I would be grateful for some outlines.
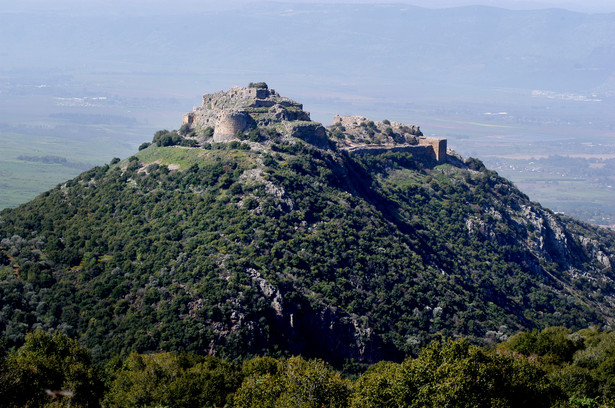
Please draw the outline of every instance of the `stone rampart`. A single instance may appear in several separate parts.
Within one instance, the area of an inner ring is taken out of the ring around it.
[[[214,128],[213,139],[214,142],[226,142],[234,140],[238,132],[242,132],[247,129],[250,121],[247,112],[243,111],[225,111],[227,110],[219,112]]]
[[[409,152],[418,160],[425,160],[429,162],[443,163],[446,159],[446,153],[437,155],[433,145],[425,143],[426,144],[414,145],[401,145],[393,146],[371,145],[365,145],[349,147],[343,149],[353,153],[376,155],[387,152]],[[441,139],[433,139],[437,141]],[[446,140],[442,139],[445,142],[446,144]]]
[[[191,125],[193,124],[195,120],[195,116],[194,112],[191,112],[184,114],[182,118],[182,125],[186,124]]]
[[[265,87],[257,88],[233,87],[229,90],[204,95],[201,106],[183,116],[182,123],[196,130],[196,134],[207,135],[206,128],[213,128],[213,137],[208,141],[219,142],[229,142],[237,139],[238,133],[245,132],[253,128],[275,126],[275,132],[282,131],[285,135],[295,137],[322,148],[329,148],[331,142],[327,136],[327,132],[320,123],[311,122],[309,112],[304,111],[302,105],[288,98],[282,97],[274,90]],[[332,129],[338,148],[354,152],[378,154],[387,151],[409,151],[418,158],[439,162],[446,161],[446,139],[432,139],[423,137],[418,127],[385,120],[374,122],[362,116],[335,116]]]
[[[282,97],[273,89],[263,88],[251,88],[233,87],[229,90],[203,95],[202,106],[194,108],[192,112],[185,114],[182,119],[182,124],[187,124],[194,129],[204,129],[209,127],[214,129],[213,142],[227,142],[235,139],[238,132],[246,131],[256,126],[269,126],[276,123],[297,122],[310,122],[310,114],[304,111],[302,105],[288,98]],[[302,130],[301,135],[307,138],[306,134]]]
[[[432,147],[435,160],[439,162],[446,160],[447,150],[447,140],[445,139],[428,138],[424,137],[419,137],[419,146],[430,146]]]
[[[338,124],[343,126],[349,130],[359,127],[364,126],[368,123],[372,123],[373,126],[381,131],[389,127],[396,132],[408,132],[414,135],[420,135],[420,127],[413,125],[404,125],[404,124],[392,121],[372,121],[365,117],[361,116],[345,116],[335,115],[333,122],[333,126]]]
[[[336,124],[340,124],[345,127],[350,127],[357,126],[364,122],[366,122],[369,120],[365,117],[361,116],[345,116],[335,115],[333,122],[334,126]]]

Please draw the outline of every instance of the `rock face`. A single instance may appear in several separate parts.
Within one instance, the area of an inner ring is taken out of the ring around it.
[[[287,122],[286,127],[287,131],[292,137],[296,137],[320,148],[327,148],[329,144],[325,128],[317,122]]]
[[[261,128],[274,127],[277,132],[282,132],[290,136],[301,138],[319,147],[328,147],[328,142],[325,129],[320,123],[310,121],[310,113],[303,110],[303,105],[292,100],[281,96],[275,90],[267,88],[265,84],[260,84],[260,87],[234,87],[229,90],[203,95],[203,105],[184,115],[182,122],[197,132],[213,127],[213,142],[225,142],[236,140],[238,135],[257,127]]]

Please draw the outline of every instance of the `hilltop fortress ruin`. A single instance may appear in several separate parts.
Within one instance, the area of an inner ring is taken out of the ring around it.
[[[424,137],[418,126],[403,124],[386,120],[375,122],[360,116],[335,116],[333,124],[326,129],[319,123],[311,121],[309,112],[303,111],[303,105],[280,95],[264,83],[256,83],[246,87],[233,87],[229,90],[203,95],[202,104],[183,116],[182,127],[190,129],[192,137],[202,142],[223,143],[241,139],[245,133],[259,129],[269,134],[276,134],[285,137],[296,137],[320,148],[328,149],[334,146],[338,149],[361,154],[377,154],[387,151],[408,151],[418,158],[444,162],[447,157],[447,139],[437,139]]]
[[[361,116],[342,116],[336,115],[333,124],[329,129],[332,138],[336,139],[339,148],[352,152],[379,154],[385,151],[409,151],[415,156],[434,160],[438,162],[444,162],[447,156],[447,139],[425,138],[418,126],[403,124],[386,120],[375,122]]]
[[[209,128],[213,130],[212,142],[227,142],[238,139],[238,134],[256,128],[271,128],[281,134],[300,138],[319,147],[328,147],[328,141],[324,127],[319,123],[311,121],[309,112],[305,112],[302,105],[288,98],[282,97],[274,90],[261,83],[247,88],[234,87],[227,91],[204,95],[202,105],[183,116],[183,124],[187,124],[197,131]]]

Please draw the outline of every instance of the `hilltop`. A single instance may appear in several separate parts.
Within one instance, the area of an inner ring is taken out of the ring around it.
[[[442,163],[447,161],[447,148],[446,139],[425,138],[417,125],[407,125],[387,120],[375,122],[361,116],[335,116],[333,123],[326,131],[321,123],[310,121],[310,113],[303,110],[303,105],[292,100],[281,96],[274,89],[269,89],[265,82],[251,83],[248,88],[234,87],[229,90],[204,95],[202,104],[183,116],[181,132],[187,139],[196,141],[192,146],[202,146],[207,143],[220,143],[245,140],[262,143],[269,146],[273,143],[288,142],[295,138],[299,138],[312,145],[326,150],[333,149],[376,154],[388,151],[410,151],[414,156]]]
[[[446,140],[424,138],[419,126],[357,117],[336,117],[330,127],[311,121],[301,104],[284,97],[260,82],[251,86],[205,95],[201,106],[186,114],[178,131],[161,130],[133,156],[88,171],[17,208],[0,212],[0,299],[2,343],[12,347],[23,343],[26,332],[38,328],[60,331],[81,339],[98,360],[135,351],[189,351],[229,358],[245,358],[254,354],[319,356],[339,366],[349,359],[369,363],[384,359],[400,360],[438,336],[464,336],[484,344],[504,339],[519,330],[559,324],[576,329],[592,324],[609,328],[614,317],[615,234],[561,216],[531,201],[511,183],[473,158],[464,160],[446,146]]]

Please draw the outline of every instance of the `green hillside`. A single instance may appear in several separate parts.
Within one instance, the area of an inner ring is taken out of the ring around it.
[[[60,332],[79,339],[99,361],[134,351],[186,351],[232,359],[259,355],[320,357],[340,367],[347,359],[370,363],[385,359],[401,361],[435,338],[465,336],[484,344],[500,340],[520,330],[557,325],[578,329],[593,325],[608,327],[615,314],[613,284],[615,234],[555,214],[537,204],[476,159],[462,160],[451,152],[439,160],[426,156],[421,144],[394,122],[365,125],[365,134],[379,139],[371,143],[338,125],[326,130],[314,122],[298,131],[290,111],[280,113],[286,102],[272,94],[272,105],[252,116],[244,128],[229,137],[204,126],[210,112],[178,132],[158,131],[155,142],[128,159],[92,169],[21,206],[0,212],[0,340],[7,348],[22,345],[27,332],[38,329]]]

